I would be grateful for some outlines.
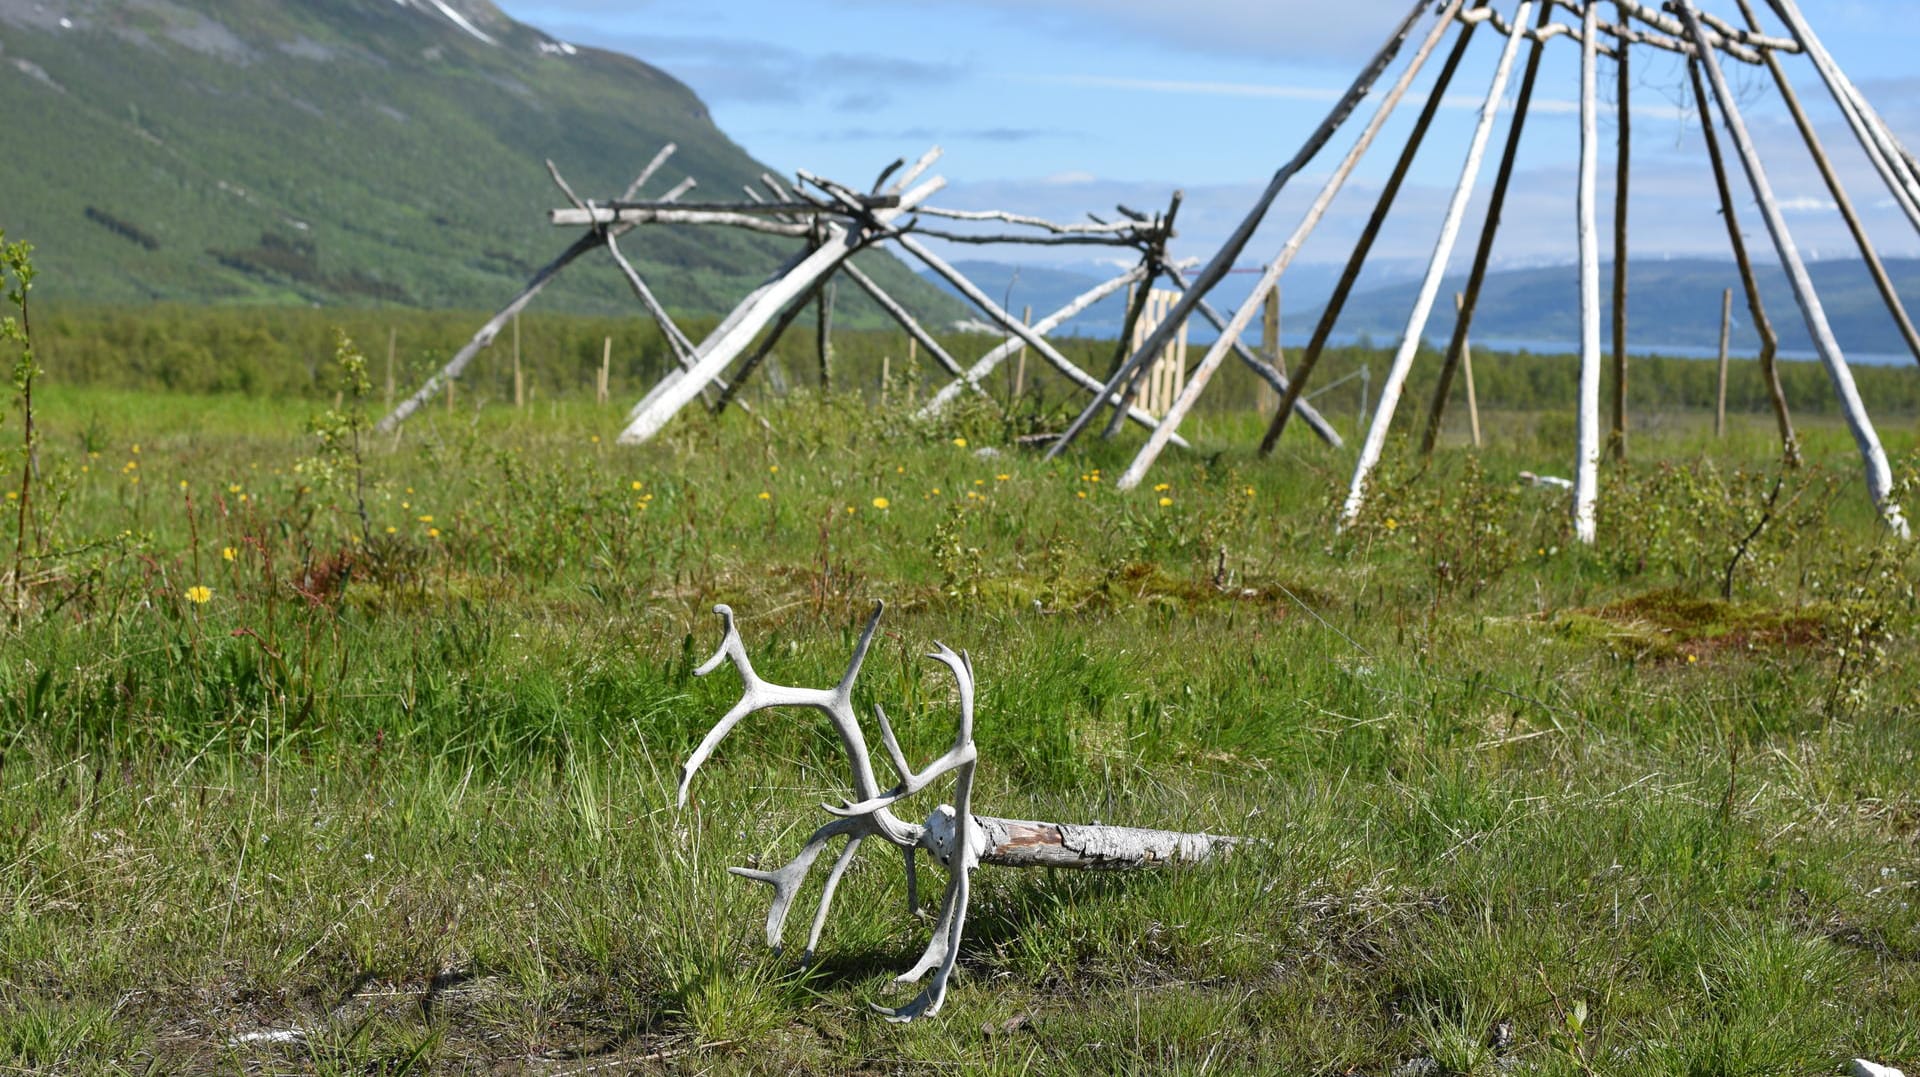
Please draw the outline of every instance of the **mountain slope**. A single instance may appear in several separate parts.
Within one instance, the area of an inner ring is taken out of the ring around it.
[[[717,129],[697,96],[667,74],[630,57],[561,42],[509,18],[484,0],[0,0],[0,228],[37,244],[49,299],[372,302],[495,307],[574,236],[546,225],[543,211],[564,201],[545,175],[542,159],[553,158],[582,195],[617,195],[661,144],[676,141],[680,150],[647,191],[656,194],[690,174],[708,197],[730,198],[764,170]],[[730,230],[649,227],[624,244],[671,307],[724,311],[786,253],[789,243]],[[607,260],[589,258],[550,288],[542,304],[609,313],[634,307]],[[891,260],[874,259],[882,279],[943,313],[954,309]]]

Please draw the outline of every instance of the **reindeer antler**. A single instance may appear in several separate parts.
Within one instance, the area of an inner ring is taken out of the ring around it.
[[[877,602],[843,677],[831,690],[790,687],[767,682],[754,671],[729,606],[715,606],[726,627],[716,654],[693,672],[700,677],[711,673],[730,658],[743,683],[742,697],[711,729],[685,763],[677,800],[684,808],[693,776],[735,726],[755,711],[784,706],[808,707],[824,713],[839,735],[851,769],[851,796],[844,807],[822,806],[839,818],[816,829],[793,859],[774,872],[734,867],[732,873],[773,886],[775,895],[767,916],[767,943],[778,951],[787,915],[809,871],[835,837],[848,839],[825,882],[802,960],[811,960],[839,882],[863,840],[874,835],[903,850],[907,867],[909,908],[917,904],[914,852],[923,847],[951,873],[931,940],[920,961],[898,980],[913,981],[936,969],[934,979],[908,1004],[896,1009],[876,1008],[893,1020],[903,1021],[938,1012],[957,956],[970,889],[968,875],[978,864],[986,839],[971,815],[971,787],[977,752],[972,739],[974,683],[970,660],[942,645],[930,656],[952,670],[959,691],[960,723],[952,749],[916,773],[906,760],[883,710],[874,707],[883,743],[900,782],[883,794],[878,788],[868,745],[852,704],[852,690],[885,608]],[[947,773],[957,773],[956,806],[939,805],[924,826],[904,822],[891,812],[892,805],[920,791]]]

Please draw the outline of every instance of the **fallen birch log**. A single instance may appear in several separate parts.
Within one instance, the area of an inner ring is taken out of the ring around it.
[[[693,777],[731,730],[753,712],[776,707],[809,707],[825,714],[840,740],[849,762],[851,799],[824,809],[835,818],[815,830],[792,860],[774,871],[730,868],[735,875],[768,884],[775,889],[766,924],[767,943],[778,951],[788,913],[812,866],[835,838],[846,838],[822,888],[802,960],[811,961],[839,882],[864,839],[874,836],[904,851],[909,911],[918,907],[916,853],[923,849],[950,874],[930,941],[918,962],[896,980],[913,983],[932,971],[934,977],[911,1002],[893,1009],[877,1008],[891,1020],[905,1021],[939,1012],[954,968],[968,910],[971,871],[979,865],[1117,870],[1203,862],[1228,852],[1245,839],[1211,834],[1004,819],[973,815],[971,799],[978,752],[973,740],[974,676],[969,658],[940,644],[929,657],[949,667],[958,688],[958,729],[951,749],[916,772],[906,760],[884,711],[876,704],[873,711],[889,764],[899,780],[890,789],[880,789],[864,732],[852,703],[854,686],[885,606],[877,603],[842,677],[833,688],[815,689],[778,685],[762,680],[751,665],[730,607],[714,607],[726,627],[718,651],[694,672],[703,677],[730,660],[743,683],[742,696],[711,729],[685,762],[677,802],[684,809]],[[950,773],[957,805],[939,804],[922,825],[895,816],[893,808]]]

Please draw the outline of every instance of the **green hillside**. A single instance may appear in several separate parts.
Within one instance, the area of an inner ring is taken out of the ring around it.
[[[0,229],[37,244],[47,299],[99,302],[191,301],[493,307],[572,238],[545,224],[544,210],[563,201],[545,174],[542,159],[553,158],[582,195],[616,195],[664,142],[677,142],[679,151],[648,190],[656,195],[688,174],[709,197],[731,197],[765,170],[715,127],[702,101],[674,78],[632,57],[567,44],[508,18],[484,0],[333,0],[321,5],[262,0],[79,0],[60,5],[0,0]],[[788,242],[729,229],[653,228],[632,235],[626,247],[671,307],[710,312],[726,309],[784,255]],[[605,259],[589,259],[561,278],[541,303],[575,311],[614,313],[634,306]],[[928,311],[954,317],[959,311],[888,258],[875,273]],[[851,321],[869,321],[850,303]]]

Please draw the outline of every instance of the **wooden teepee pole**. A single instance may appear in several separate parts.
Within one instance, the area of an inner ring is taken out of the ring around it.
[[[1258,449],[1262,457],[1270,454],[1284,430],[1292,412],[1314,370],[1429,129],[1445,97],[1446,92],[1465,55],[1478,23],[1465,24],[1427,95],[1427,99],[1359,237],[1314,330]]]
[[[1287,183],[1312,160],[1349,117],[1401,49],[1414,26],[1430,5],[1428,0],[1414,3],[1390,37],[1293,157],[1276,171],[1262,195],[1211,260],[1201,269],[1165,319],[1111,378],[1101,400],[1132,375],[1134,367],[1160,354],[1187,321],[1199,303],[1228,272]],[[1050,459],[1062,451],[1068,440],[1065,434],[1048,453]],[[1073,425],[1083,428],[1092,415],[1085,413]]]
[[[1196,367],[1192,375],[1164,416],[1161,427],[1169,436],[1195,404],[1215,372],[1279,286],[1283,274],[1325,214],[1328,208],[1393,112],[1462,7],[1462,0],[1451,0],[1441,11],[1435,24],[1335,170],[1322,187],[1305,216]],[[1150,437],[1118,482],[1119,489],[1129,489],[1141,482],[1164,446],[1166,437]]]
[[[1767,50],[1763,56],[1779,90],[1856,244],[1882,298],[1916,361],[1920,361],[1920,337],[1893,285],[1883,263],[1865,229],[1845,188],[1837,174],[1779,59],[1772,50]],[[1758,31],[1758,23],[1749,0],[1737,0],[1750,25]]]
[[[1627,459],[1627,341],[1628,321],[1627,302],[1629,265],[1628,242],[1628,218],[1630,181],[1631,131],[1629,41],[1624,35],[1617,38],[1615,50],[1617,143],[1613,215],[1612,364],[1613,385],[1612,420],[1609,441],[1613,458],[1620,463]],[[1618,24],[1623,30],[1629,24],[1625,4],[1616,4]]]
[[[1812,283],[1776,201],[1769,182],[1708,39],[1690,0],[1672,0],[1673,7],[1687,27],[1769,230],[1816,347],[1825,364],[1862,458],[1869,492],[1885,523],[1904,540],[1911,534],[1901,507],[1894,500],[1892,470]]]
[[[1392,364],[1385,380],[1340,515],[1341,527],[1352,523],[1365,503],[1368,478],[1381,457],[1391,423],[1459,231],[1515,59],[1520,41],[1527,36],[1522,27],[1534,10],[1534,0],[1520,0],[1512,27],[1485,98],[1456,188],[1436,241],[1430,263]],[[1292,385],[1296,391],[1301,383],[1297,379]]]
[[[1778,339],[1764,306],[1739,222],[1712,115],[1711,104],[1697,61],[1689,61],[1689,74],[1719,201],[1720,210],[1740,277],[1753,327],[1760,340],[1759,363],[1774,411],[1782,442],[1783,462],[1789,467],[1797,467],[1801,461],[1797,440],[1777,368]]]
[[[1581,357],[1579,379],[1578,430],[1574,496],[1575,535],[1580,542],[1592,545],[1596,536],[1595,511],[1600,450],[1599,426],[1600,350],[1599,274],[1596,205],[1598,150],[1596,85],[1597,65],[1598,7],[1594,0],[1584,5],[1580,81],[1580,147],[1577,210],[1581,306]]]
[[[1489,265],[1544,52],[1545,40],[1536,38],[1532,44],[1516,98],[1515,107],[1463,298],[1457,305],[1457,315],[1453,332],[1438,378],[1421,444],[1421,455],[1430,455],[1434,449],[1456,367],[1465,355],[1469,330]],[[1538,25],[1544,27],[1550,20],[1553,8],[1548,4],[1541,7]]]

